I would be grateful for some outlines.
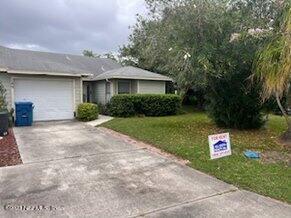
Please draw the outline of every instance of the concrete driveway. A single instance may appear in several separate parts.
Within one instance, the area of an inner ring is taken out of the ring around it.
[[[28,128],[16,128],[15,132],[20,151],[24,164],[19,166],[0,168],[0,217],[49,217],[53,216],[60,217],[134,217],[138,216],[153,217],[291,217],[291,206],[250,192],[239,190],[235,187],[220,181],[214,178],[177,163],[172,160],[151,152],[125,140],[96,128],[77,122],[59,122],[57,123],[44,123]]]

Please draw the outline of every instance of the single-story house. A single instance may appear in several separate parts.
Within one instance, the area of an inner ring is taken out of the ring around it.
[[[94,75],[93,77],[87,77],[83,79],[83,85],[84,101],[89,102],[94,102],[98,103],[105,104],[110,101],[110,100],[113,95],[120,94],[166,94],[166,82],[172,80],[165,76],[147,71],[139,68],[133,67],[121,67],[119,68],[107,71],[98,75]]]
[[[6,90],[6,98],[9,108],[14,108],[15,102],[24,101],[31,101],[34,105],[34,121],[62,120],[75,118],[76,113],[76,109],[79,104],[83,102],[91,102],[103,104],[109,102],[111,97],[116,94],[133,93],[139,93],[162,94],[166,93],[166,83],[172,80],[168,77],[134,67],[123,67],[118,63],[110,59],[102,58],[93,58],[75,55],[13,49],[0,46],[0,79]]]

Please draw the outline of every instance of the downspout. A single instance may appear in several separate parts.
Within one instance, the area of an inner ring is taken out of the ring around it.
[[[107,104],[110,100],[113,94],[113,90],[114,86],[113,87],[113,82],[111,81],[107,78],[104,80],[106,81],[105,86],[105,101]],[[107,87],[107,83],[111,83],[110,84],[109,90],[106,89],[108,89]],[[107,94],[107,93],[109,93],[109,100]]]

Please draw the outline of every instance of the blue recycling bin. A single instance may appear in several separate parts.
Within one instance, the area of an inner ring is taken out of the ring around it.
[[[15,113],[16,115],[15,126],[32,126],[33,120],[33,103],[31,102],[16,102],[15,105]]]

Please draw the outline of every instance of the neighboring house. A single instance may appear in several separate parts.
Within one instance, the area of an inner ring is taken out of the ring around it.
[[[13,108],[16,101],[30,101],[34,103],[34,121],[40,121],[73,119],[78,105],[83,102],[92,102],[104,104],[109,101],[113,95],[121,93],[165,93],[165,83],[172,80],[170,78],[134,67],[123,67],[116,62],[110,59],[100,58],[92,58],[74,55],[43,52],[12,49],[0,46],[0,79],[7,91],[6,99],[8,103],[8,108]]]
[[[171,80],[170,78],[165,76],[147,71],[139,68],[133,67],[123,67],[111,70],[95,76],[84,78],[83,90],[84,96],[84,101],[90,102],[94,102],[104,104],[108,102],[113,95],[120,94],[165,94],[166,90],[166,82]]]

